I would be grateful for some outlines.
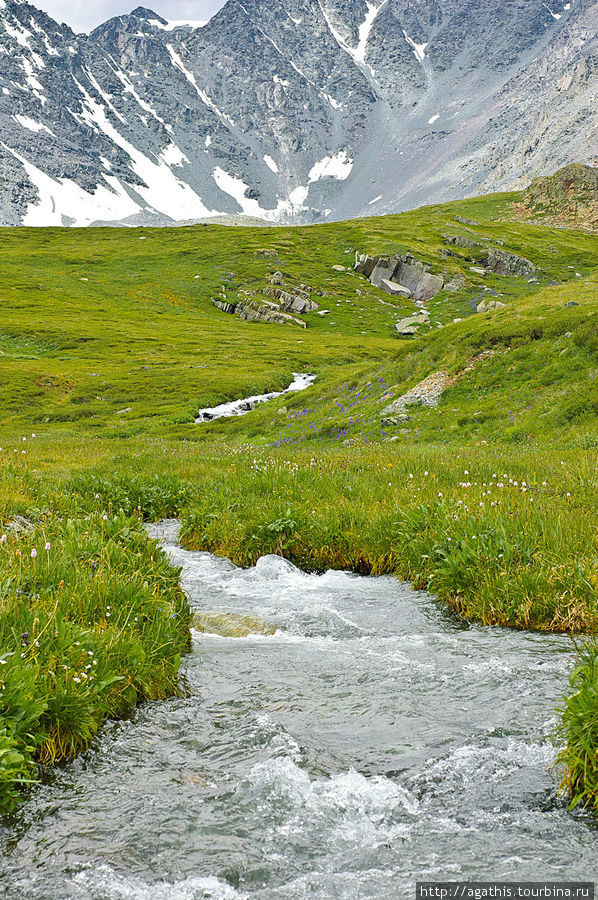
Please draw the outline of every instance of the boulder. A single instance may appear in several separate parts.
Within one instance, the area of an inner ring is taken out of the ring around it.
[[[476,311],[477,313],[481,313],[494,311],[501,308],[505,308],[505,304],[495,300],[485,300],[478,304]]]
[[[335,265],[331,267],[334,269],[332,270],[339,272],[345,272],[347,268],[341,265]]]
[[[429,314],[424,310],[412,316],[401,320],[394,325],[399,335],[406,336],[412,336],[416,334],[421,325],[429,323]]]
[[[383,280],[392,280],[397,266],[397,261],[393,258],[382,257],[378,259],[370,277],[371,283],[376,287],[380,287]]]
[[[390,404],[382,410],[382,415],[387,417],[384,421],[388,421],[388,417],[399,418],[406,413],[407,408],[413,406],[421,406],[433,408],[437,407],[445,390],[457,381],[457,376],[451,376],[445,372],[437,372],[430,375],[416,386]]]
[[[480,243],[470,238],[460,235],[449,235],[445,234],[443,236],[445,243],[463,248],[474,248],[480,246]]]
[[[423,264],[409,255],[404,259],[400,259],[390,279],[401,284],[411,291],[413,299],[421,301],[427,301],[434,298],[444,286],[444,281],[442,277],[427,272]]]
[[[489,252],[484,262],[487,270],[499,275],[508,276],[529,276],[536,272],[536,267],[531,261],[527,259],[506,251],[493,248]]]
[[[455,293],[465,288],[466,284],[464,277],[460,275],[455,275],[449,283],[445,284],[445,290],[449,293]]]
[[[470,267],[469,267],[471,272],[478,275],[485,277],[487,273],[485,269],[480,267],[472,266]]]
[[[420,328],[419,324],[413,324],[410,319],[406,319],[396,323],[395,327],[397,331],[400,336],[415,336]]]
[[[424,264],[418,261],[409,253],[404,257],[395,256],[391,257],[372,257],[362,254],[356,254],[355,270],[365,275],[375,287],[382,288],[382,281],[393,283],[409,291],[413,299],[425,302],[435,297],[444,286],[444,279],[440,276],[428,272]],[[387,294],[393,292],[386,287]]]
[[[373,257],[366,254],[362,254],[356,253],[355,270],[359,273],[364,275],[368,278],[370,277],[375,267],[377,260]]]
[[[405,424],[411,420],[411,416],[404,413],[401,413],[393,416],[389,416],[382,418],[381,423],[384,426],[397,426],[401,424]]]
[[[401,295],[410,298],[412,295],[410,290],[406,287],[396,282],[386,279],[382,279],[380,286],[385,293],[392,295]]]

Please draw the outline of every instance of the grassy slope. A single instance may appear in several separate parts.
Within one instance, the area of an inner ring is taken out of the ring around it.
[[[51,760],[86,747],[102,719],[144,696],[161,696],[173,690],[177,654],[187,641],[185,606],[163,620],[164,610],[179,602],[171,580],[160,603],[142,585],[158,580],[165,561],[139,535],[138,516],[184,515],[186,541],[248,563],[264,552],[281,552],[307,567],[342,566],[409,577],[474,620],[525,627],[596,631],[598,492],[598,239],[590,234],[509,222],[513,194],[439,206],[391,217],[296,229],[6,230],[2,232],[0,367],[1,384],[0,516],[7,524],[16,513],[26,517],[36,531],[9,535],[2,549],[1,597],[5,613],[0,678],[7,731],[1,739],[6,790],[30,772],[32,758]],[[414,308],[410,301],[393,302],[350,269],[355,250],[380,253],[410,251],[449,279],[462,277],[460,290],[442,293],[429,304],[432,326],[415,341],[398,340],[392,323]],[[309,283],[329,316],[309,315],[307,329],[244,323],[213,308],[210,297],[263,287],[271,271],[282,270],[288,284]],[[257,408],[250,416],[202,426],[192,424],[197,408],[288,384],[292,371],[314,371],[319,379],[310,391]],[[527,256],[539,267],[537,281],[471,273],[484,248],[445,253],[445,233],[456,233]],[[57,648],[34,636],[83,628],[105,672],[102,691],[87,698],[90,719],[82,729],[77,705],[85,682],[66,649],[73,637]],[[460,376],[436,409],[409,409],[409,420],[393,427],[382,425],[381,408],[432,372],[441,370]],[[139,610],[136,635],[144,661],[138,681],[127,661],[128,628],[127,605]],[[487,294],[508,304],[499,312],[475,315],[469,301]],[[577,716],[584,742],[598,745],[587,716]],[[578,751],[568,759],[571,787],[581,792],[573,760],[588,762]],[[164,621],[168,626],[167,655],[156,650]],[[495,352],[467,371],[468,363],[489,349]],[[106,619],[107,605],[119,610],[117,622]],[[25,725],[17,711],[34,704]],[[475,226],[455,222],[455,214],[477,221]],[[116,533],[105,548],[108,524]]]

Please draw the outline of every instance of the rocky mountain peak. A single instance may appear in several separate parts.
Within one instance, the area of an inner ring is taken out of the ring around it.
[[[145,6],[110,20],[88,35],[77,35],[23,0],[0,0],[0,221],[7,224],[90,224],[94,222],[166,223],[242,214],[273,221],[305,222],[396,211],[416,204],[509,187],[575,160],[588,163],[595,155],[598,65],[596,1],[503,0],[493,6],[482,0],[311,0],[230,0],[204,28],[178,27]]]

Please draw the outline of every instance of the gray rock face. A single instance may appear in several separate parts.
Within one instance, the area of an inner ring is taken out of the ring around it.
[[[372,257],[357,253],[356,257],[355,270],[360,273],[366,275],[374,286],[380,288],[389,294],[401,295],[412,298],[416,301],[425,302],[436,296],[442,289],[444,285],[444,279],[440,276],[429,273],[423,263],[416,260],[412,255],[387,257]]]
[[[400,261],[394,272],[394,278],[410,290],[414,300],[419,301],[428,301],[441,291],[444,285],[444,279],[440,276],[428,273],[423,264],[410,257]]]
[[[371,283],[376,287],[381,287],[382,281],[392,281],[397,266],[397,262],[395,258],[380,258],[377,261],[374,269],[370,277]]]
[[[410,290],[405,286],[393,281],[385,279],[382,279],[380,286],[382,290],[390,295],[399,295],[411,298],[412,294]]]
[[[533,175],[548,173],[571,161],[594,162],[598,121],[598,6],[595,0],[578,0],[554,13],[543,0],[405,0],[231,0],[202,28],[174,27],[144,6],[109,21],[88,35],[76,35],[24,0],[0,0],[0,224],[81,225],[96,223],[163,224],[242,215],[273,221],[306,222],[398,211],[419,204],[516,186]]]
[[[486,269],[496,274],[503,275],[529,276],[536,272],[536,266],[529,260],[506,251],[495,249],[491,249],[484,261]]]

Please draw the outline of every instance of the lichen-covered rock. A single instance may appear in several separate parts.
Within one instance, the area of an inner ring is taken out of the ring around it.
[[[507,251],[492,248],[484,260],[484,264],[487,270],[496,274],[507,276],[529,276],[536,272],[536,266],[529,260]]]
[[[399,335],[404,336],[412,336],[417,334],[420,326],[429,323],[429,313],[425,310],[423,310],[409,317],[403,319],[396,323],[395,327]]]
[[[476,312],[481,313],[494,311],[503,308],[505,308],[505,304],[499,301],[493,300],[485,300],[477,305]]]

